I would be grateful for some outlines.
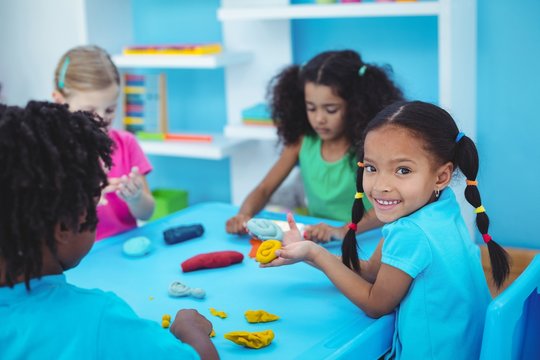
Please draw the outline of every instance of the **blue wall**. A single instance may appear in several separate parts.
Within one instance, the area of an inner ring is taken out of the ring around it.
[[[192,1],[188,0],[133,0],[134,36],[136,44],[221,43],[221,25],[216,18],[216,10],[219,5],[219,0]],[[226,122],[226,108],[224,92],[224,69],[208,70],[204,69],[188,70],[167,70],[169,131],[174,132],[208,132],[221,133]],[[190,204],[210,200],[229,202],[231,200],[230,187],[229,160],[218,161],[152,156],[150,160],[155,170],[149,175],[148,180],[152,188],[179,188],[188,190]]]
[[[540,249],[540,236],[536,227],[540,222],[540,190],[538,185],[540,177],[540,124],[537,104],[540,103],[540,73],[538,69],[540,62],[540,2],[536,0],[522,0],[518,2],[502,0],[479,0],[478,9],[478,140],[481,164],[481,170],[479,175],[480,187],[485,205],[491,220],[493,237],[502,243],[514,246],[525,246]]]
[[[540,101],[540,76],[536,65],[540,63],[540,3],[535,0],[523,0],[518,3],[507,0],[478,0],[478,144],[482,168],[479,175],[481,193],[492,224],[490,232],[502,245],[540,248],[540,241],[534,225],[539,213],[540,193],[536,184],[540,178],[540,166],[527,161],[540,161],[540,124],[534,104]],[[436,102],[438,98],[436,18],[431,17],[384,19],[295,20],[292,24],[293,34],[293,54],[295,63],[303,63],[318,52],[331,49],[352,48],[360,52],[365,61],[380,64],[390,64],[394,70],[397,83],[401,85],[408,98]],[[160,0],[156,1],[133,0],[134,8],[135,38],[138,43],[221,42],[221,24],[215,19],[219,1]],[[169,71],[169,107],[172,129],[183,130],[220,131],[226,121],[223,70]],[[192,194],[192,202],[210,199],[224,201],[230,201],[228,161],[219,162],[152,157],[156,170],[149,179],[153,186],[177,186],[188,189]]]

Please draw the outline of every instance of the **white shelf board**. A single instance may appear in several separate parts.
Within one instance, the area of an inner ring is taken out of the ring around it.
[[[248,62],[251,58],[251,54],[247,53],[221,53],[213,55],[117,55],[113,56],[113,62],[120,68],[185,68],[189,69],[198,68],[216,68]]]
[[[226,125],[224,131],[225,135],[230,138],[244,139],[263,140],[277,140],[277,129],[273,126],[265,126],[247,125],[240,124],[236,125]]]
[[[250,142],[246,139],[230,138],[220,134],[211,134],[213,138],[211,142],[177,141],[161,141],[139,140],[139,143],[146,154],[153,155],[193,158],[216,160],[224,159],[242,148],[242,146]]]
[[[360,17],[389,17],[412,16],[435,16],[440,14],[440,6],[439,1],[420,1],[418,2],[390,3],[328,4],[304,4],[280,6],[257,6],[235,7],[223,7],[218,10],[218,19],[222,21],[237,20],[261,20],[298,19],[321,18]]]

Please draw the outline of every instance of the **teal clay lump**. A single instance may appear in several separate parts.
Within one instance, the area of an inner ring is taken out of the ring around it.
[[[123,253],[128,256],[133,257],[139,257],[144,256],[152,251],[152,243],[148,238],[141,236],[131,238],[124,242],[123,247]]]
[[[248,232],[253,236],[261,240],[267,240],[272,239],[281,241],[283,237],[283,232],[281,228],[277,224],[271,220],[263,219],[250,219],[246,225]]]

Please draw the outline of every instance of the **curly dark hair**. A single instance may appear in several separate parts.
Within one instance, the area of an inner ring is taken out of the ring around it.
[[[394,83],[391,78],[392,69],[388,66],[382,67],[371,64],[364,63],[360,55],[351,49],[340,51],[329,51],[318,54],[303,66],[294,65],[287,67],[271,80],[268,86],[267,96],[272,118],[277,127],[279,139],[287,145],[296,143],[302,135],[315,133],[308,120],[305,104],[304,93],[305,84],[309,82],[330,87],[347,103],[347,110],[345,116],[345,131],[351,144],[351,151],[355,152],[362,134],[367,124],[378,112],[391,103],[403,100],[403,93]]]
[[[0,106],[0,161],[2,168],[0,175],[0,275],[10,287],[14,285],[18,277],[23,276],[27,289],[32,278],[42,276],[43,244],[56,254],[55,237],[55,228],[59,223],[63,228],[78,232],[94,230],[97,224],[96,201],[107,181],[104,167],[110,167],[112,142],[106,132],[106,123],[87,112],[71,113],[66,106],[44,102],[30,101],[25,108],[13,106]],[[80,225],[80,217],[84,215],[86,220]]]

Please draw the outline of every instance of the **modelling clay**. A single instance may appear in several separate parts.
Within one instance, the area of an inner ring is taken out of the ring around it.
[[[134,237],[129,239],[123,243],[123,254],[133,257],[138,257],[143,256],[149,253],[152,249],[152,244],[149,239],[145,237],[140,236],[138,237]]]
[[[269,313],[263,310],[247,310],[245,313],[245,317],[248,322],[251,323],[256,323],[269,322],[274,321],[279,319],[279,316],[272,314]]]
[[[256,254],[259,247],[262,242],[263,241],[255,238],[251,238],[253,239],[250,239],[250,243],[252,246],[248,255],[251,258],[256,258]]]
[[[277,258],[275,251],[281,248],[281,242],[277,240],[265,240],[259,247],[257,251],[256,257],[256,261],[260,262],[260,263],[264,264],[268,263]]]
[[[180,282],[175,281],[170,284],[168,291],[169,295],[175,297],[192,296],[198,298],[205,298],[205,291],[200,288],[191,288]]]
[[[203,269],[215,268],[224,267],[237,263],[241,262],[243,259],[243,255],[236,251],[220,251],[214,252],[201,254],[194,256],[181,263],[181,267],[184,272],[188,272],[196,270]]]
[[[211,314],[217,317],[224,318],[228,317],[227,316],[227,314],[223,311],[219,311],[214,308],[211,308],[209,309]]]
[[[246,226],[249,233],[253,236],[261,240],[275,239],[276,240],[282,240],[283,236],[283,231],[274,221],[265,219],[258,219],[252,218],[247,222]]]
[[[168,314],[164,314],[162,317],[162,327],[164,328],[168,328],[170,326],[171,316]]]
[[[258,349],[267,346],[271,343],[274,338],[274,333],[271,329],[259,332],[235,331],[224,334],[225,338],[237,344],[250,348]]]
[[[204,232],[204,227],[200,224],[195,224],[193,225],[189,225],[179,226],[167,229],[163,232],[164,240],[167,244],[171,245],[191,239],[202,236]]]

